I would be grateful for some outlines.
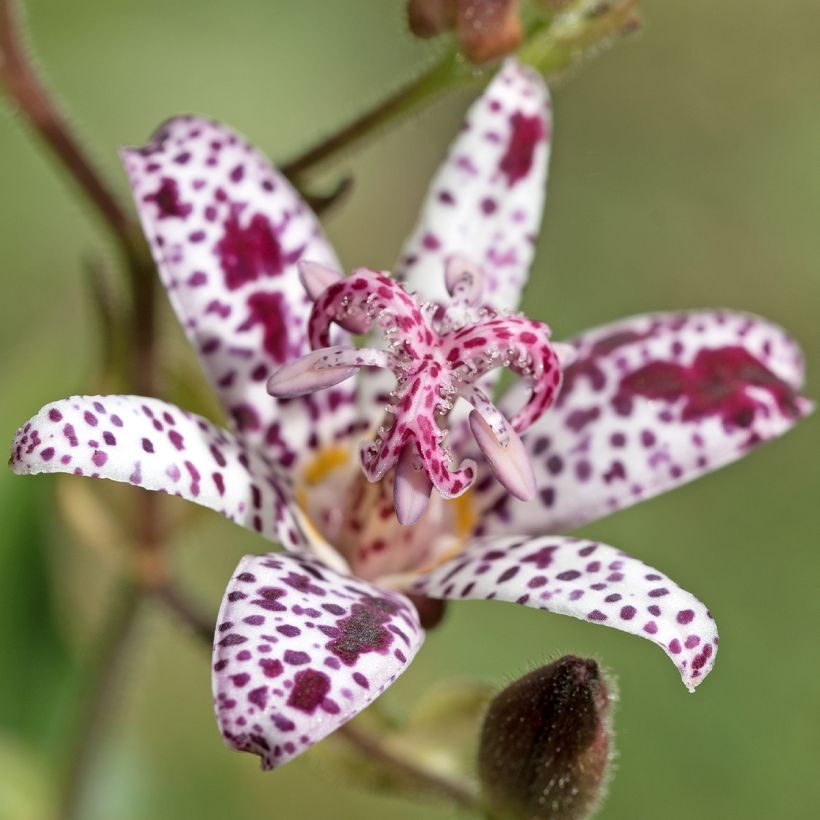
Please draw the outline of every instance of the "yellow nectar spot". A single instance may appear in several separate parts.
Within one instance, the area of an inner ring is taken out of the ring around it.
[[[349,448],[338,445],[332,445],[322,449],[306,466],[303,471],[303,479],[309,485],[316,485],[326,478],[328,474],[337,469],[345,466],[350,462],[351,456]]]
[[[448,502],[454,507],[454,527],[455,535],[462,540],[471,535],[477,521],[477,517],[472,500],[472,490],[468,490],[461,495]]]

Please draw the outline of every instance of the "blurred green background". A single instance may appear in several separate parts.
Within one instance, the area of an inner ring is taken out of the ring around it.
[[[764,314],[788,327],[805,346],[812,376],[820,357],[820,232],[817,221],[820,198],[820,12],[814,0],[643,1],[645,31],[585,66],[555,90],[556,130],[548,209],[526,302],[529,314],[549,320],[559,337],[620,316],[670,307],[730,306]],[[818,422],[812,418],[788,436],[718,474],[586,528],[586,533],[650,561],[709,603],[721,627],[721,652],[714,674],[692,697],[667,659],[647,642],[581,622],[505,605],[478,603],[454,605],[415,663],[386,696],[385,707],[401,714],[424,690],[454,675],[502,683],[541,661],[567,651],[595,656],[618,675],[621,697],[616,716],[619,759],[604,819],[808,818],[820,816],[820,654],[818,650]],[[399,85],[433,53],[405,34],[400,0],[237,0],[233,4],[187,0],[29,0],[29,24],[39,62],[105,170],[126,195],[115,148],[143,141],[158,123],[175,112],[202,112],[233,124],[280,161]],[[447,817],[447,808],[360,792],[324,769],[321,755],[308,754],[274,774],[259,772],[254,758],[226,751],[212,719],[208,661],[201,649],[164,611],[143,612],[112,705],[116,709],[100,742],[84,819],[190,818]],[[94,654],[117,554],[92,549],[55,514],[56,478],[22,479],[0,474],[0,818],[46,818],[76,710],[78,667]],[[6,108],[0,117],[0,245],[3,267],[0,307],[0,434],[10,441],[17,426],[50,399],[95,390],[97,335],[81,265],[90,253],[111,256],[106,237],[45,153]],[[356,191],[326,222],[345,265],[391,266],[426,185],[469,99],[455,94],[316,177],[329,185],[346,169],[355,173]],[[187,588],[213,612],[239,556],[264,549],[263,542],[209,513],[194,516],[174,544],[174,561]],[[165,309],[166,360],[201,385],[194,360]]]

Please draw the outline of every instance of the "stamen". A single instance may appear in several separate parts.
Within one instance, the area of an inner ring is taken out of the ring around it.
[[[423,469],[420,460],[415,453],[416,445],[412,442],[408,442],[404,447],[397,463],[394,482],[394,505],[398,521],[404,525],[413,525],[420,519],[427,507],[433,486]]]
[[[562,371],[565,371],[576,359],[578,355],[578,351],[576,347],[570,344],[558,342],[553,342],[552,346],[555,353],[558,358]]]
[[[283,398],[301,395],[339,383],[363,367],[389,368],[396,378],[383,423],[373,441],[362,444],[360,455],[365,478],[375,483],[395,467],[394,504],[400,523],[414,524],[424,513],[433,486],[446,499],[461,495],[475,481],[476,463],[466,460],[456,467],[444,445],[447,433],[443,424],[460,396],[477,408],[470,414],[470,427],[479,446],[499,481],[515,496],[527,501],[536,493],[533,472],[518,434],[531,425],[554,401],[560,384],[561,370],[555,346],[550,343],[550,327],[521,316],[502,315],[479,305],[483,278],[480,269],[461,256],[448,259],[444,278],[452,300],[445,305],[421,304],[387,274],[358,268],[345,279],[327,267],[308,262],[301,263],[302,280],[314,304],[308,323],[308,338],[314,351],[273,374],[267,388],[272,395]],[[476,384],[486,373],[500,366],[509,367],[530,385],[531,395],[522,409],[509,421]],[[354,333],[380,329],[387,349],[331,346],[330,327],[334,323]]]
[[[339,354],[346,349],[337,347],[316,350],[280,368],[268,379],[267,392],[277,398],[292,398],[305,395],[334,386],[355,374],[359,370],[359,365],[345,364],[338,366],[329,363],[329,357]]]
[[[537,489],[533,470],[526,450],[518,434],[511,430],[507,445],[501,443],[489,425],[478,410],[473,410],[469,417],[470,427],[476,441],[498,480],[512,495],[523,501],[530,501],[534,496]]]
[[[315,301],[327,288],[342,278],[342,274],[320,263],[303,260],[298,263],[299,278],[302,284],[311,300]]]
[[[475,409],[481,416],[495,437],[503,447],[507,447],[512,433],[510,424],[500,411],[476,385],[468,385],[462,388],[461,394]]]

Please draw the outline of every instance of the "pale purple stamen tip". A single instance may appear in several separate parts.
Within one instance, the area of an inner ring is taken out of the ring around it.
[[[315,301],[319,295],[342,277],[340,273],[323,264],[308,260],[301,260],[298,264],[299,277],[302,284],[311,299]]]
[[[415,452],[415,445],[409,441],[404,447],[397,463],[394,482],[394,505],[398,521],[405,526],[415,524],[421,517],[426,509],[433,487],[431,482],[424,471]]]
[[[578,356],[578,351],[576,347],[570,344],[559,342],[553,342],[552,346],[555,353],[558,358],[562,371],[564,371],[574,363]]]
[[[507,445],[501,443],[490,426],[476,409],[469,416],[470,427],[476,441],[498,480],[512,495],[523,501],[529,501],[534,497],[537,488],[533,470],[526,449],[517,433],[510,429]]]
[[[328,348],[314,351],[280,368],[268,379],[267,392],[276,398],[287,399],[305,395],[334,386],[355,374],[359,366],[329,364],[328,357],[334,353],[344,350],[343,348]]]

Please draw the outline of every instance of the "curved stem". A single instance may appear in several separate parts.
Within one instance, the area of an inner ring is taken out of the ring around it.
[[[0,0],[0,78],[8,94],[16,103],[27,120],[38,132],[62,163],[74,176],[76,181],[114,232],[121,235],[126,243],[132,242],[130,221],[85,154],[34,71],[23,46],[17,10],[13,0]]]
[[[467,66],[463,59],[451,51],[429,70],[366,112],[349,124],[298,156],[282,165],[281,169],[289,178],[294,179],[302,176],[316,165],[329,161],[399,118],[407,115],[440,93],[467,82],[486,82],[487,78]]]
[[[114,603],[106,618],[103,635],[94,643],[94,657],[87,676],[85,693],[79,709],[75,733],[68,758],[68,767],[62,787],[58,815],[59,820],[79,820],[82,816],[82,800],[85,787],[103,727],[110,711],[111,703],[141,601],[141,591],[133,583],[123,581],[114,594]]]
[[[433,772],[385,745],[379,737],[364,730],[352,723],[347,723],[338,729],[337,733],[363,753],[383,766],[447,798],[465,808],[475,811],[481,811],[482,807],[477,794],[464,783]]]
[[[129,278],[133,299],[131,326],[135,352],[133,366],[132,381],[141,392],[150,393],[153,387],[154,306],[155,278],[149,253],[139,228],[129,217],[77,139],[32,65],[25,47],[19,19],[19,9],[14,0],[0,0],[0,85],[28,123],[43,140],[109,229],[123,257]]]

